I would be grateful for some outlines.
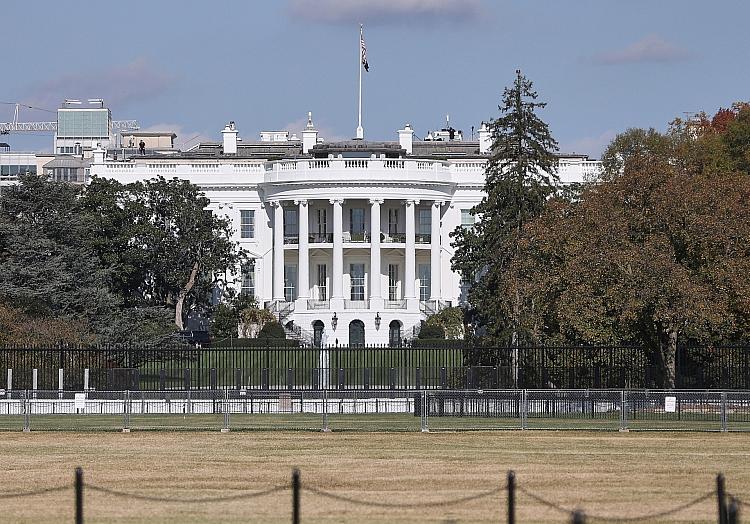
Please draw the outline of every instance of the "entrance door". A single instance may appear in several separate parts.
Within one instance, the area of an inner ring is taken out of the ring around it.
[[[389,347],[401,347],[401,323],[397,320],[392,320],[389,325]]]
[[[320,320],[316,320],[313,324],[314,335],[313,342],[315,347],[322,347],[322,339],[324,328],[324,323]]]
[[[365,346],[365,328],[364,323],[360,320],[353,320],[349,325],[349,346]]]

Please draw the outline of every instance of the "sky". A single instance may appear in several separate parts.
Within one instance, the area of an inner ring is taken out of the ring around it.
[[[746,40],[746,21],[750,16],[750,3],[743,0],[406,0],[304,0],[254,1],[132,0],[124,2],[37,0],[3,0],[0,12],[3,22],[0,122],[12,120],[14,101],[40,109],[21,108],[20,121],[55,120],[53,112],[65,98],[103,98],[115,119],[137,119],[144,130],[175,131],[178,145],[185,148],[201,140],[220,140],[220,129],[232,119],[245,140],[257,140],[259,131],[285,129],[299,134],[310,110],[321,137],[327,140],[353,138],[357,123],[357,100],[359,24],[363,24],[370,71],[363,73],[363,126],[367,140],[397,140],[396,131],[410,122],[419,137],[443,126],[446,118],[467,137],[484,121],[497,117],[503,88],[511,83],[518,68],[532,81],[541,101],[549,103],[539,114],[549,125],[563,152],[588,154],[596,158],[616,134],[634,126],[664,130],[671,119],[702,110],[709,113],[750,97],[750,47]],[[15,150],[51,150],[52,135],[17,134],[0,137]]]

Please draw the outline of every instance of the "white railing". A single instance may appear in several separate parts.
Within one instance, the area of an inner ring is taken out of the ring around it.
[[[307,306],[309,310],[330,309],[330,301],[326,300],[308,299],[307,302]]]
[[[390,159],[392,160],[385,160],[384,163],[384,167],[390,169],[404,169],[405,165],[404,161],[402,160],[394,160]]]
[[[386,300],[384,304],[384,309],[406,309],[407,305],[407,302],[404,298],[399,300]]]
[[[344,302],[345,309],[369,309],[369,300],[365,299],[366,300],[350,300],[346,299]]]
[[[308,168],[311,169],[328,169],[330,164],[329,165],[329,161],[324,159],[325,160],[314,160],[308,161]]]
[[[344,167],[348,169],[354,168],[355,169],[365,169],[368,167],[369,161],[360,159],[345,159],[344,162]]]

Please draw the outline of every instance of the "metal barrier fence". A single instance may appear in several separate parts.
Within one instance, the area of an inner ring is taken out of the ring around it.
[[[651,350],[639,347],[598,346],[528,347],[486,347],[447,342],[423,347],[419,344],[390,347],[367,346],[301,347],[297,345],[197,348],[185,345],[137,346],[87,348],[65,347],[0,347],[0,374],[13,369],[16,389],[32,388],[34,368],[38,389],[57,388],[58,369],[65,369],[64,389],[83,389],[83,370],[90,370],[90,387],[98,389],[138,389],[145,390],[183,388],[186,381],[191,388],[246,386],[252,387],[316,389],[324,378],[331,386],[362,389],[392,386],[396,389],[416,389],[427,387],[450,389],[503,388],[511,387],[545,389],[615,388],[628,389],[663,387],[663,373]],[[687,389],[750,389],[750,346],[726,346],[722,347],[680,347],[676,355],[675,387]],[[513,383],[513,353],[518,355],[517,383]]]
[[[370,390],[268,391],[245,389],[138,391],[4,391],[0,397],[0,430],[68,430],[72,431],[185,429],[208,430],[424,431],[569,429],[586,430],[750,431],[750,391],[579,390]]]

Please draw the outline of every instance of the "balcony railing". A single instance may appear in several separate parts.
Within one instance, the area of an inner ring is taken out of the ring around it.
[[[345,231],[343,234],[343,241],[346,242],[360,243],[369,242],[369,236],[367,232],[352,232]]]
[[[369,300],[365,299],[366,300],[350,300],[346,299],[344,302],[345,309],[369,309]]]
[[[381,234],[381,238],[382,242],[387,243],[405,243],[406,237],[404,233],[393,233],[389,234]]]
[[[429,244],[431,241],[431,234],[416,234],[416,243],[421,244]]]
[[[330,301],[326,300],[308,299],[307,302],[307,306],[309,310],[330,309]]]
[[[291,235],[285,234],[284,237],[284,244],[298,244],[299,238],[297,234]]]
[[[323,234],[319,233],[309,234],[309,243],[333,243],[333,233],[325,233]]]
[[[405,299],[401,299],[399,300],[386,300],[384,304],[384,309],[406,309],[407,303]]]

